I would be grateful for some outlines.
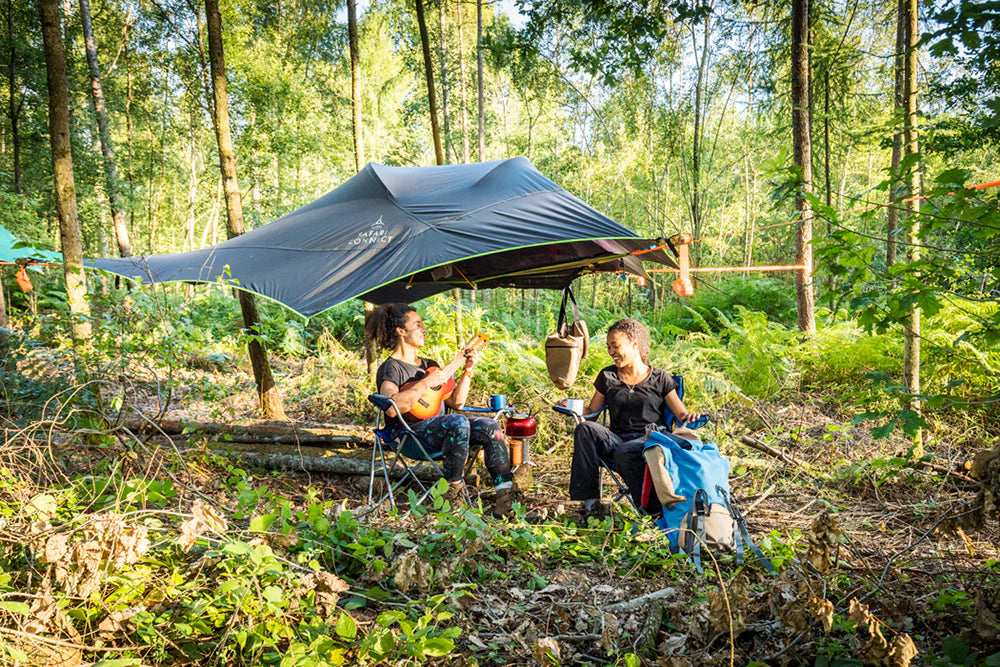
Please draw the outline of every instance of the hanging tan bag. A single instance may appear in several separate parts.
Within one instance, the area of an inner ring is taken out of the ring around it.
[[[589,340],[589,334],[586,322],[581,319],[576,301],[569,287],[565,287],[563,293],[556,331],[548,336],[545,344],[546,362],[549,375],[554,385],[561,389],[568,389],[575,381],[582,359],[586,356]],[[567,298],[572,304],[573,321],[566,322]]]

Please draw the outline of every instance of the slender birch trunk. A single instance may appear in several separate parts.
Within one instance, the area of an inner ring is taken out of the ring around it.
[[[357,18],[356,0],[347,0],[349,49],[351,65],[351,84],[352,120],[356,171],[360,172],[365,164],[364,153],[360,55]],[[367,371],[370,376],[373,372],[376,353],[374,342],[365,338],[364,352]],[[374,303],[365,301],[363,306],[365,321],[374,310]]]
[[[440,0],[439,11],[439,47],[441,84],[442,92],[442,105],[443,139],[446,163],[452,163],[452,145],[450,123],[450,91],[448,75],[448,50],[446,16],[446,0]]]
[[[91,18],[89,0],[79,0],[84,35],[86,55],[90,75],[92,100],[95,112],[103,161],[106,191],[112,218],[112,225],[120,257],[131,257],[132,251],[128,228],[125,222],[124,203],[120,193],[119,181],[113,146],[110,135],[107,112],[105,104],[96,44]]]
[[[897,174],[901,163],[903,136],[902,127],[905,123],[904,114],[904,73],[905,67],[906,35],[905,0],[897,0],[897,25],[894,70],[895,77],[894,100],[894,110],[896,118],[896,129],[893,134],[893,141],[891,159],[891,174]],[[899,223],[899,214],[896,202],[898,198],[899,183],[893,180],[889,198],[892,203],[887,209],[886,248],[886,266],[891,267],[896,263],[897,253],[897,239]]]
[[[460,76],[461,120],[462,146],[462,161],[464,165],[470,162],[470,149],[468,131],[467,74],[465,61],[464,34],[464,19],[462,11],[463,0],[459,0],[456,4],[458,35],[458,52]]]
[[[22,172],[20,156],[20,141],[19,122],[25,98],[23,94],[17,99],[17,93],[20,88],[17,82],[17,75],[16,66],[18,53],[14,33],[14,9],[12,0],[7,0],[5,8],[7,35],[9,42],[7,75],[8,97],[8,107],[7,111],[11,129],[13,172],[13,187],[16,194],[22,194]]]
[[[904,10],[906,51],[904,61],[904,102],[905,116],[903,150],[905,158],[918,154],[918,83],[917,79],[919,26],[917,0],[905,0]],[[920,359],[921,308],[913,305],[904,332],[904,382],[912,397],[921,392]],[[919,168],[915,165],[908,179],[909,200],[906,205],[907,217],[907,260],[914,263],[920,259],[919,237],[920,227],[919,219],[920,207],[921,177]],[[917,399],[911,399],[909,405],[918,410]]]
[[[477,94],[478,116],[478,161],[482,162],[485,158],[485,141],[484,84],[483,47],[483,0],[476,0],[477,12]]]
[[[74,340],[85,343],[91,337],[90,311],[87,296],[80,226],[75,189],[70,133],[69,95],[58,0],[40,0],[40,9],[48,93],[48,120],[55,187],[68,304],[73,318],[72,329]]]

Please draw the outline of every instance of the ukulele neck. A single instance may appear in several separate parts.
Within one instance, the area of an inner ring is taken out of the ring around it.
[[[449,364],[442,369],[447,376],[453,376],[460,366],[464,365],[467,356],[462,352],[457,355]]]

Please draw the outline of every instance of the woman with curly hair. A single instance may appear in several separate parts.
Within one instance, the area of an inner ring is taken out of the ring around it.
[[[410,425],[430,452],[439,451],[443,453],[442,469],[449,486],[446,497],[453,500],[461,499],[465,493],[463,474],[470,452],[482,448],[486,467],[491,477],[496,493],[493,513],[506,515],[511,513],[512,487],[511,465],[502,427],[493,419],[445,412],[443,406],[437,415]],[[413,307],[407,304],[387,304],[376,309],[366,320],[366,335],[382,349],[391,350],[389,357],[379,366],[376,376],[377,392],[393,399],[401,413],[408,413],[428,389],[442,384],[449,378],[438,367],[435,361],[420,357],[417,353],[425,343],[426,333],[422,318]],[[446,405],[457,410],[464,406],[479,353],[473,349],[459,353],[465,355],[464,369],[450,397],[445,400]]]
[[[594,382],[595,391],[585,413],[595,413],[606,405],[609,410],[609,426],[587,420],[579,424],[574,431],[574,444],[570,482],[570,499],[582,501],[581,516],[603,516],[604,508],[600,502],[600,464],[602,460],[622,476],[638,506],[641,498],[645,462],[642,455],[647,424],[664,425],[664,407],[668,408],[681,424],[699,418],[700,414],[690,413],[678,395],[676,382],[667,371],[649,366],[650,336],[645,326],[635,319],[622,319],[612,324],[607,333],[607,349],[613,363],[600,371]]]

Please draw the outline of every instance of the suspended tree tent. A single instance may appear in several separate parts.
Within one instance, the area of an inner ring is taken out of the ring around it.
[[[20,241],[4,227],[0,225],[0,265],[38,265],[63,261],[60,253],[35,248]]]
[[[496,162],[426,167],[392,167],[372,163],[333,191],[273,222],[209,248],[185,253],[126,258],[89,260],[87,265],[122,276],[152,282],[229,282],[234,286],[279,302],[308,318],[355,296],[376,303],[415,301],[452,288],[562,288],[587,271],[622,271],[644,276],[641,260],[673,264],[661,250],[649,251],[656,241],[645,240],[567,192],[537,171],[527,159],[520,157]]]
[[[43,266],[62,261],[62,257],[60,253],[35,248],[22,242],[1,225],[0,227],[0,266],[15,265],[19,267],[16,276],[16,280],[23,291],[28,291],[33,288],[25,268],[30,268],[39,272]],[[0,295],[0,305],[5,306],[2,293]]]

